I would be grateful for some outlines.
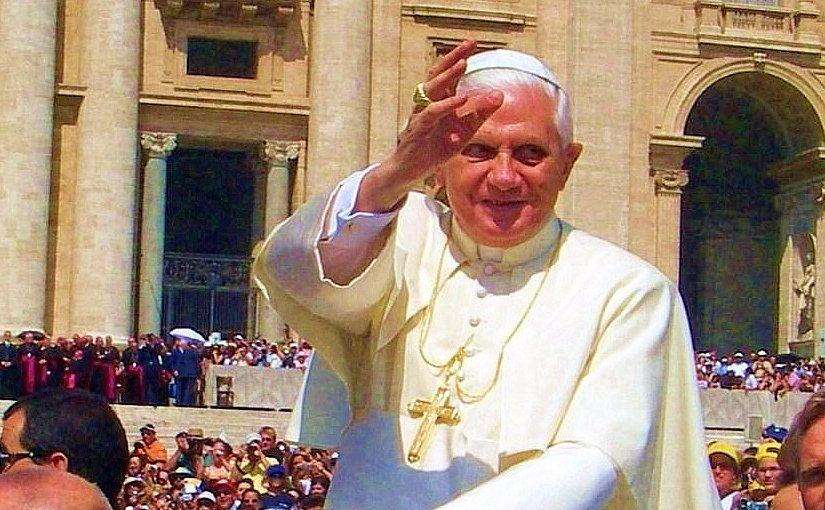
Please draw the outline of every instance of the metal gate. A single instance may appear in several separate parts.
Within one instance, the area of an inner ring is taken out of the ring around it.
[[[249,276],[250,260],[245,257],[172,253],[166,253],[164,257],[164,269],[162,327],[165,332],[176,327],[190,327],[207,334],[214,331],[219,331],[227,335],[246,332],[250,285]]]

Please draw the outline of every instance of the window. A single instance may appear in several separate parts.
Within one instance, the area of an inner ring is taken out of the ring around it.
[[[257,77],[257,41],[230,40],[189,37],[187,41],[187,57],[186,66],[188,75],[240,78],[253,79]]]

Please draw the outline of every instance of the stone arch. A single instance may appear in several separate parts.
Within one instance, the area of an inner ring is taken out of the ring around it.
[[[797,100],[802,101],[805,107],[800,110],[813,111],[817,122],[804,123],[810,131],[806,140],[809,144],[808,148],[821,145],[823,140],[822,126],[825,125],[825,101],[819,91],[823,85],[808,73],[795,66],[782,62],[770,61],[758,62],[754,59],[730,58],[720,58],[705,61],[693,68],[680,79],[664,108],[661,119],[657,127],[660,132],[683,134],[690,114],[701,95],[719,81],[737,74],[759,72],[779,80],[798,94]],[[788,111],[796,109],[789,105]],[[791,140],[789,145],[795,145]]]

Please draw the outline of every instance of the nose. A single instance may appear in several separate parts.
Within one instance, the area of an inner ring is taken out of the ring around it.
[[[509,191],[518,187],[521,182],[521,177],[516,168],[512,155],[509,151],[501,151],[490,161],[491,167],[487,176],[488,182],[494,187],[501,191]]]

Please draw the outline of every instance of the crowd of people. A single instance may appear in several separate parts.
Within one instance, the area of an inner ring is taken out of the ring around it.
[[[788,392],[815,392],[825,389],[825,377],[822,360],[809,359],[793,355],[773,355],[764,350],[759,350],[746,355],[742,352],[736,352],[731,355],[719,355],[715,352],[699,351],[695,355],[697,381],[700,388],[705,389],[709,388],[742,389],[750,391],[770,391],[778,397]]]
[[[102,395],[111,403],[169,405],[171,398],[179,405],[197,405],[203,388],[203,377],[209,365],[257,366],[271,368],[306,368],[313,349],[306,341],[295,341],[285,334],[283,338],[271,342],[261,337],[250,341],[238,333],[225,341],[219,333],[214,333],[204,342],[170,336],[162,337],[150,334],[128,339],[126,347],[118,350],[111,336],[107,337],[76,334],[70,337],[50,337],[38,331],[23,331],[16,335],[7,329],[0,340],[0,398],[12,399],[33,393],[39,389],[49,387],[80,388]]]
[[[202,429],[191,428],[176,435],[174,447],[167,449],[158,438],[156,429],[151,423],[140,428],[141,440],[135,443],[129,456],[125,481],[118,502],[118,510],[253,510],[264,509],[287,510],[317,510],[323,508],[327,491],[337,462],[337,454],[324,450],[291,447],[282,441],[278,441],[275,430],[268,426],[247,435],[244,444],[233,446],[221,437],[204,437]]]

